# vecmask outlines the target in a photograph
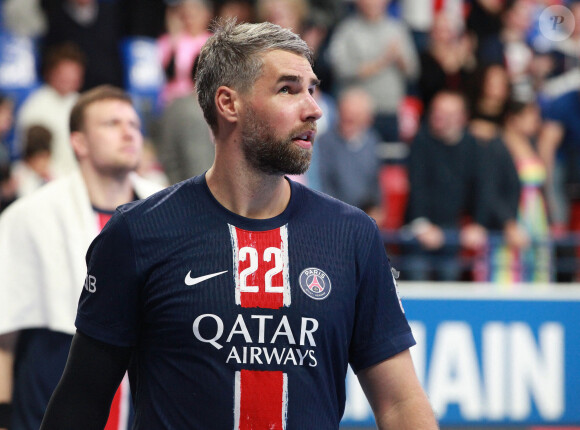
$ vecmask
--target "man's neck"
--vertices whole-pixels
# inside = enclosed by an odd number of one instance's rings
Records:
[[[232,212],[248,218],[259,219],[266,219],[274,217],[282,213],[289,203],[291,191],[289,182],[281,175],[268,175],[255,172],[245,168],[221,168],[217,162],[206,174],[206,181],[212,194],[220,204]]]
[[[464,128],[462,130],[456,133],[448,133],[445,135],[436,135],[432,134],[433,137],[438,140],[445,144],[445,145],[452,146],[456,145],[461,142],[465,133],[465,132]]]
[[[133,200],[134,196],[134,191],[132,183],[128,174],[117,176],[119,177],[101,175],[90,169],[81,169],[81,173],[84,179],[88,191],[90,202],[94,206],[104,210],[115,210],[119,205],[127,203]]]

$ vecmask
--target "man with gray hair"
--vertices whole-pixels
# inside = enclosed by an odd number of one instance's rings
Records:
[[[135,401],[134,429],[338,429],[345,404],[345,378],[349,363],[358,375],[381,429],[437,429],[436,421],[416,376],[408,348],[415,343],[397,296],[393,275],[375,223],[360,210],[291,181],[284,175],[302,173],[308,168],[320,110],[312,95],[319,82],[312,70],[311,55],[306,44],[292,32],[270,23],[236,25],[231,20],[218,26],[200,53],[197,83],[200,105],[216,139],[214,165],[203,175],[186,180],[139,203],[122,206],[89,249],[87,285],[80,298],[76,322],[77,330],[63,378],[50,403],[41,429],[102,428],[110,399],[123,373],[128,368]]]

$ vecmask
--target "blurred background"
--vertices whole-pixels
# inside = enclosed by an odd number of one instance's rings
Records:
[[[0,11],[0,210],[77,166],[68,141],[68,114],[80,92],[106,82],[129,91],[138,108],[147,144],[138,173],[166,186],[205,172],[213,159],[213,141],[195,97],[195,60],[211,32],[210,22],[217,17],[233,17],[246,22],[271,21],[299,33],[314,51],[314,70],[322,82],[314,95],[322,108],[310,171],[293,179],[363,209],[377,222],[393,265],[399,273],[399,292],[418,343],[413,349],[414,362],[443,428],[580,429],[580,257],[580,1],[533,0],[2,0]],[[345,428],[373,428],[372,415],[352,374],[347,381],[348,401],[343,422]]]

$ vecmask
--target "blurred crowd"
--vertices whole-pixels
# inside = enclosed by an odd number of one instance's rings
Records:
[[[69,114],[80,93],[105,83],[124,88],[136,99],[147,144],[137,173],[166,186],[205,172],[213,159],[213,140],[195,96],[195,67],[197,55],[210,34],[212,19],[233,17],[246,22],[270,21],[298,32],[314,51],[314,70],[322,82],[315,95],[324,113],[319,125],[311,167],[305,175],[292,178],[365,210],[382,229],[391,258],[406,280],[474,280],[508,284],[580,281],[580,30],[580,0],[21,0],[3,0],[0,70],[0,210],[52,180],[73,171],[77,164],[69,140]],[[31,84],[10,86],[8,75],[13,46],[29,46],[33,59],[15,73],[22,81],[28,72],[34,77]],[[148,48],[154,53],[141,68],[135,66]],[[145,88],[138,81],[158,75],[159,79]]]

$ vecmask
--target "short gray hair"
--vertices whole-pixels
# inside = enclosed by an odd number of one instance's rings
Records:
[[[256,80],[260,75],[263,66],[262,55],[273,50],[283,50],[303,56],[313,65],[313,58],[312,52],[306,43],[296,34],[289,30],[268,22],[254,24],[244,23],[238,25],[234,19],[215,21],[212,28],[213,34],[204,45],[199,56],[196,75],[196,88],[199,102],[206,120],[213,132],[217,132],[217,112],[215,104],[215,97],[217,90],[220,86],[226,86],[243,93],[251,89]]]

